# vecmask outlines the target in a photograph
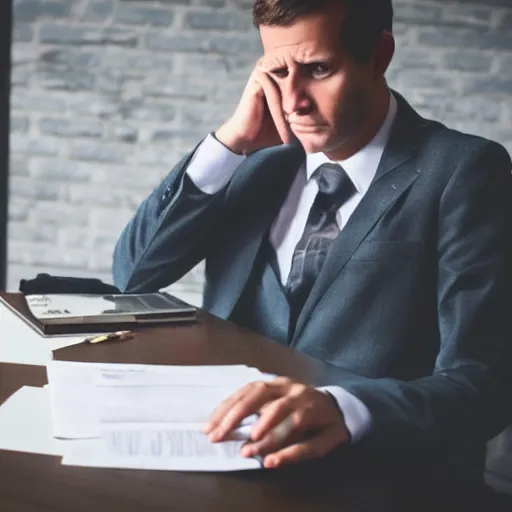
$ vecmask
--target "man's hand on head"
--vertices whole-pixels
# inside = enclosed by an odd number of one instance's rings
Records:
[[[214,443],[225,440],[232,431],[239,426],[243,419],[254,414],[259,414],[259,418],[251,430],[250,442],[243,447],[242,454],[247,457],[260,456],[264,458],[264,466],[268,468],[278,467],[287,464],[324,456],[339,446],[350,441],[350,434],[347,428],[342,414],[333,398],[325,392],[294,382],[287,378],[279,377],[270,382],[255,382],[247,385],[222,402],[212,414],[204,431]]]
[[[235,153],[248,155],[258,150],[277,145],[290,143],[292,139],[292,133],[282,110],[281,94],[278,87],[261,65],[261,60],[253,71],[245,88],[239,103],[233,115],[217,131],[215,135],[219,141]]]

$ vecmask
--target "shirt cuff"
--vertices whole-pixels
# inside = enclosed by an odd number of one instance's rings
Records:
[[[325,386],[317,389],[331,394],[336,401],[344,417],[346,426],[351,435],[351,442],[354,444],[361,440],[371,429],[371,415],[365,404],[358,398],[344,389],[338,386]]]
[[[197,149],[187,168],[186,172],[196,187],[203,192],[207,194],[214,194],[218,192],[228,184],[238,167],[247,158],[243,155],[239,155],[232,152],[214,137],[210,133]]]

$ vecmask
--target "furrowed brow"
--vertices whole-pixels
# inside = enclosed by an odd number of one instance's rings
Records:
[[[327,62],[332,60],[333,56],[327,53],[319,53],[315,54],[311,52],[298,52],[287,55],[277,55],[263,58],[260,64],[260,69],[265,72],[275,72],[284,70],[288,68],[290,61],[298,65],[307,65],[322,62]]]
[[[326,62],[332,60],[332,56],[328,54],[307,54],[309,55],[298,56],[293,60],[298,64],[304,64],[306,65],[314,63],[322,62]]]

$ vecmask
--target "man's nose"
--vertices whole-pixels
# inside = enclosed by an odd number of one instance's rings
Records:
[[[289,76],[281,82],[282,106],[284,113],[288,115],[291,115],[295,113],[301,113],[310,109],[311,102],[305,89],[298,78],[293,76]]]

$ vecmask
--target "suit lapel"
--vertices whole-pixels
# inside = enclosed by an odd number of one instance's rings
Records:
[[[428,124],[421,118],[414,111],[401,96],[396,94],[399,108],[389,141],[383,155],[374,179],[368,191],[352,215],[330,250],[323,267],[299,316],[292,341],[292,345],[296,343],[319,301],[350,259],[359,246],[385,212],[398,198],[403,192],[409,188],[418,176],[420,172],[411,160],[416,151],[424,129]]]
[[[212,312],[228,317],[235,306],[249,278],[264,237],[275,220],[284,201],[289,191],[293,181],[305,158],[304,152],[300,146],[295,144],[287,146],[282,146],[266,150],[246,160],[244,167],[239,170],[238,175],[253,173],[255,178],[250,185],[245,186],[241,201],[245,208],[253,212],[250,219],[244,218],[240,228],[237,232],[236,239],[230,241],[230,250],[231,260],[226,262],[223,290],[229,290],[229,294],[225,293],[218,297]]]

